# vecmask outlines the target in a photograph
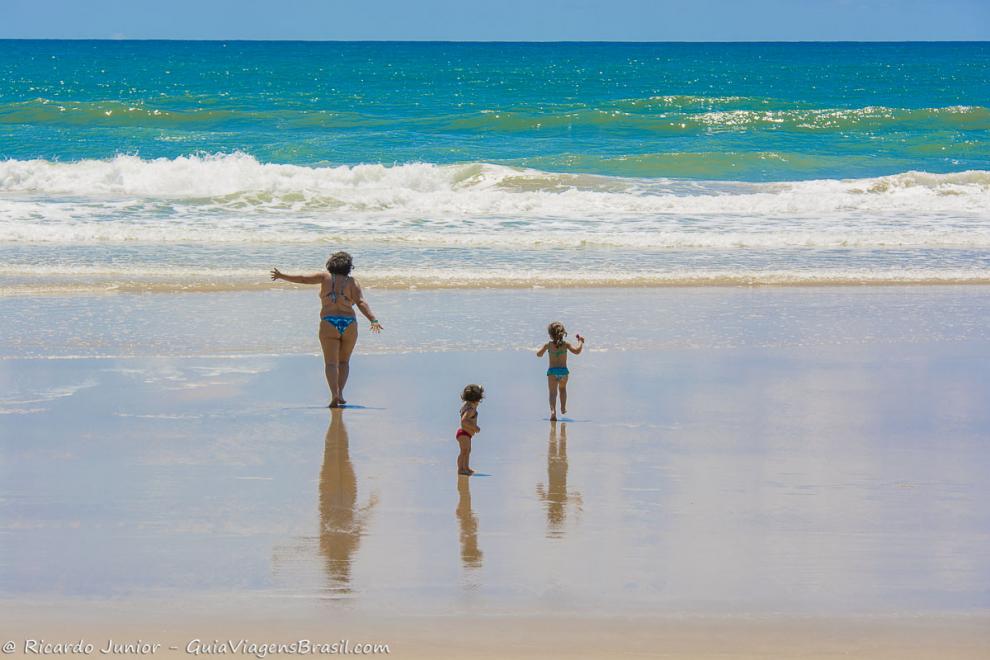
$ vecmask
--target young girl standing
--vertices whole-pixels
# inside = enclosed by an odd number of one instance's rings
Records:
[[[484,395],[484,389],[480,385],[472,384],[465,387],[461,396],[463,404],[460,410],[460,422],[454,436],[458,442],[460,451],[457,460],[457,468],[460,475],[470,475],[474,473],[469,464],[472,437],[480,431],[477,421],[478,413],[478,406]]]

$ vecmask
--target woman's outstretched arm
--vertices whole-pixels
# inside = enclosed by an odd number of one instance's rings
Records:
[[[278,268],[274,267],[271,271],[271,279],[274,281],[281,279],[287,281],[302,284],[318,284],[322,283],[324,276],[322,272],[309,275],[291,275],[280,272]]]
[[[371,331],[375,333],[381,332],[383,327],[374,314],[369,305],[363,296],[363,292],[357,281],[353,281],[353,285],[355,293],[356,306],[361,312],[368,319],[371,324]]]

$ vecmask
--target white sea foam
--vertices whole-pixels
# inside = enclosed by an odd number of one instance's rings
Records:
[[[700,249],[855,248],[872,249],[895,248],[957,248],[990,249],[990,221],[987,227],[952,224],[946,227],[932,226],[930,218],[911,218],[912,222],[877,223],[871,227],[853,227],[843,224],[816,227],[817,220],[793,220],[786,225],[761,218],[759,223],[734,222],[731,226],[708,226],[664,227],[662,222],[652,229],[642,224],[610,230],[608,225],[568,229],[560,224],[543,229],[491,231],[395,231],[328,228],[322,231],[279,230],[268,227],[253,230],[247,227],[148,227],[140,225],[118,226],[98,223],[57,227],[52,224],[5,229],[0,222],[0,241],[75,244],[118,243],[245,243],[383,245],[416,247],[481,248],[503,249],[614,248],[661,250],[666,249]],[[65,266],[53,265],[54,271]]]
[[[990,284],[990,270],[978,267],[940,266],[916,267],[890,264],[873,266],[844,265],[804,267],[749,267],[737,264],[724,267],[693,267],[673,264],[668,267],[558,269],[520,266],[509,269],[487,266],[468,266],[443,264],[438,267],[395,269],[374,267],[362,270],[360,279],[365,288],[395,289],[566,288],[702,286],[830,286],[874,284]],[[116,267],[61,268],[56,276],[48,272],[45,265],[26,267],[19,275],[28,275],[27,279],[0,287],[0,296],[68,296],[98,293],[213,291],[253,291],[278,287],[265,279],[263,272],[234,269],[159,268],[150,276],[146,268]],[[183,382],[187,377],[175,373],[159,372],[155,378]],[[8,277],[11,269],[0,268],[0,279]],[[43,285],[34,284],[39,278],[46,281]],[[56,278],[61,282],[54,285],[49,281]]]
[[[385,217],[412,220],[443,218],[499,218],[519,220],[553,218],[619,218],[669,214],[685,216],[756,214],[792,215],[858,212],[969,213],[984,212],[990,202],[990,171],[973,171],[945,174],[910,172],[880,178],[772,183],[694,182],[666,179],[631,179],[590,175],[553,173],[482,163],[451,165],[420,164],[313,167],[261,163],[247,154],[231,154],[147,160],[132,156],[64,163],[41,160],[0,162],[0,191],[4,199],[3,220],[26,220],[40,211],[45,217],[53,204],[66,206],[54,215],[80,219],[95,213],[172,214],[194,213],[199,221],[212,214],[242,216],[246,214],[311,214],[314,218]],[[25,204],[21,209],[9,207],[11,202]]]
[[[0,404],[4,405],[5,410],[7,405],[20,405],[29,404],[46,403],[75,395],[78,391],[96,386],[97,382],[91,378],[81,383],[59,387],[53,387],[31,392],[22,392],[9,397],[0,397]],[[32,412],[36,409],[16,409],[20,412]]]
[[[0,415],[24,415],[41,413],[46,411],[48,409],[42,408],[10,408],[0,407]]]

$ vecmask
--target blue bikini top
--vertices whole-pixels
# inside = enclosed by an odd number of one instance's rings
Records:
[[[331,289],[327,296],[333,303],[337,303],[337,296],[339,295],[345,299],[349,304],[351,301],[349,297],[344,293],[344,288],[346,288],[346,280],[343,288],[338,293],[336,285],[335,274],[331,274]]]

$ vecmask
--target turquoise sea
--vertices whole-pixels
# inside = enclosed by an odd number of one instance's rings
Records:
[[[371,284],[398,286],[577,285],[715,283],[990,282],[990,43],[604,44],[0,41],[0,290],[7,293],[35,291],[38,276],[65,288],[248,288],[264,285],[264,269],[273,262],[290,269],[317,269],[328,251],[344,247],[357,253],[360,275]]]

